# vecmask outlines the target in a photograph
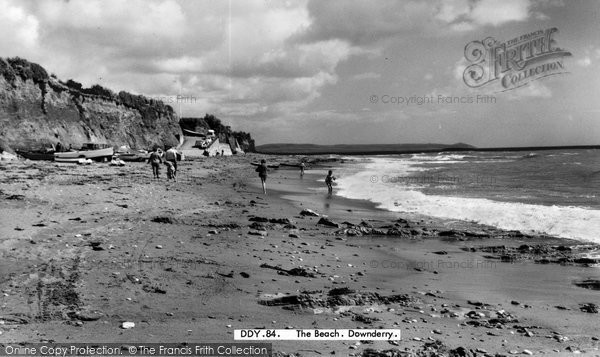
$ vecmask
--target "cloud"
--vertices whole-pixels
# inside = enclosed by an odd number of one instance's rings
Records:
[[[36,17],[28,13],[17,4],[19,3],[8,0],[0,0],[0,7],[2,10],[0,14],[0,47],[4,56],[25,56],[33,51],[37,47],[39,38],[39,22]]]
[[[532,81],[528,85],[505,92],[508,100],[518,100],[532,98],[548,98],[552,97],[552,92],[549,88],[539,81]]]
[[[533,6],[542,8],[555,7],[563,7],[566,5],[565,4],[564,0],[531,0]]]
[[[344,40],[335,38],[306,42],[291,41],[296,34],[305,32],[311,21],[305,1],[277,2],[257,0],[221,2],[160,0],[134,0],[125,2],[118,0],[49,0],[41,2],[0,0],[0,30],[11,35],[0,38],[0,52],[6,55],[18,55],[40,63],[63,79],[73,78],[87,86],[97,83],[114,90],[124,90],[154,96],[174,96],[179,94],[203,98],[193,105],[186,105],[186,111],[195,110],[200,113],[216,111],[233,115],[251,115],[287,113],[318,98],[323,87],[335,84],[338,79],[336,72],[338,64],[353,55],[369,53]]]
[[[600,48],[596,48],[595,46],[591,45],[584,47],[584,49],[581,57],[574,62],[579,66],[584,67],[588,67],[593,64],[595,59],[600,59]]]
[[[453,23],[450,25],[450,29],[455,32],[466,32],[474,30],[476,27],[473,23],[466,21],[460,21],[462,22]]]
[[[46,26],[53,28],[67,28],[83,32],[91,31],[95,34],[101,33],[106,35],[113,34],[135,35],[135,37],[125,38],[130,41],[120,41],[126,46],[131,41],[147,40],[151,38],[162,40],[166,38],[177,39],[182,35],[186,20],[181,6],[173,0],[159,1],[150,1],[134,0],[126,2],[114,0],[61,1],[49,0],[39,4],[37,14]]]
[[[348,143],[347,138],[352,138],[352,143],[359,144],[368,144],[373,142],[372,137],[378,137],[377,142],[390,143],[409,141],[411,136],[420,129],[415,126],[406,125],[412,119],[405,114],[402,108],[396,108],[383,113],[366,110],[358,111],[344,111],[329,109],[319,110],[297,111],[287,116],[255,119],[251,118],[238,123],[245,130],[250,130],[258,142],[264,143],[266,138],[277,138],[273,142],[332,144]]]
[[[124,2],[119,0],[25,1],[17,5],[7,0],[1,0],[7,10],[1,16],[11,16],[0,24],[21,30],[15,41],[24,46],[39,47],[32,59],[37,60],[61,77],[73,78],[87,85],[98,83],[108,87],[153,95],[170,95],[183,86],[185,92],[193,95],[210,94],[215,106],[236,100],[236,112],[243,101],[251,106],[297,107],[319,97],[323,87],[337,83],[337,66],[353,56],[381,53],[380,41],[388,39],[401,40],[407,35],[438,34],[445,25],[457,32],[469,31],[482,24],[520,19],[520,1],[510,0],[494,8],[485,0],[472,3],[466,0],[440,0],[432,2],[383,0],[371,3],[358,0],[275,2],[256,0],[237,2],[218,2],[159,0],[135,0]],[[485,19],[485,10],[496,11],[502,15],[500,20]],[[0,50],[15,46],[4,38],[0,44]],[[368,79],[357,74],[353,80]]]
[[[381,78],[381,74],[380,73],[370,72],[365,72],[353,76],[352,79],[355,80],[360,80],[377,79]]]
[[[240,77],[262,76],[290,78],[291,77],[306,77],[318,75],[322,70],[332,74],[339,62],[347,59],[351,54],[360,52],[359,50],[351,47],[347,42],[332,39],[332,40],[323,41],[306,44],[284,44],[280,49],[257,53],[254,57],[250,52],[244,60],[237,60],[232,64],[231,71],[226,72],[233,76]]]
[[[368,95],[372,93],[467,95],[487,92],[487,88],[468,88],[461,79],[467,63],[462,57],[465,44],[486,34],[502,37],[515,29],[513,25],[531,26],[560,14],[556,7],[565,5],[559,0],[429,0],[383,0],[372,2],[361,0],[220,1],[154,0],[44,0],[0,0],[0,29],[5,36],[0,37],[0,53],[4,56],[20,56],[39,63],[62,79],[74,79],[88,86],[98,83],[108,88],[155,96],[173,97],[180,95],[198,98],[191,103],[180,103],[183,115],[189,116],[213,113],[243,130],[268,132],[272,140],[281,132],[293,139],[303,130],[309,139],[314,134],[309,125],[327,127],[316,139],[326,143],[329,138],[355,138],[357,133],[367,142],[381,136],[395,142],[394,134],[408,130],[402,121],[442,116],[446,118],[467,117],[474,111],[453,108],[454,113],[423,107],[395,109],[369,105]],[[511,99],[552,97],[552,91],[539,82],[506,94]],[[600,50],[591,46],[588,52],[578,51],[579,43],[574,43],[573,51],[581,54],[580,66],[593,65],[600,57]],[[431,127],[418,123],[404,139],[429,140]],[[583,18],[584,7],[569,4],[569,10]],[[481,115],[489,107],[480,107]],[[178,111],[180,102],[172,106]]]
[[[465,18],[471,11],[471,7],[468,0],[443,0],[439,6],[434,18],[436,18],[447,23],[451,23],[461,18]]]
[[[435,18],[448,24],[451,30],[457,32],[464,32],[473,30],[481,26],[491,25],[496,27],[514,21],[526,21],[530,16],[530,9],[532,5],[529,0],[507,0],[503,1],[485,0],[478,0],[474,1],[464,0],[441,0]]]
[[[296,37],[298,41],[308,42],[335,39],[345,40],[353,45],[365,47],[374,47],[386,40],[401,40],[407,36],[418,34],[429,36],[446,36],[450,33],[460,33],[474,30],[479,27],[490,25],[496,27],[510,22],[527,20],[530,16],[531,1],[527,0],[438,0],[426,2],[409,0],[405,1],[385,0],[370,2],[359,0],[331,0],[327,1],[309,0],[308,6],[311,22],[304,31],[299,33]]]
[[[493,0],[478,0],[475,4],[469,16],[476,24],[498,26],[505,23],[513,21],[525,21],[529,16],[529,9],[531,5],[528,0],[505,0],[501,1]]]
[[[551,17],[541,12],[537,11],[533,13],[533,17],[537,20],[543,21],[551,19],[549,18]]]
[[[401,35],[418,28],[424,28],[432,22],[431,15],[432,10],[429,4],[419,1],[406,1],[384,0],[370,2],[358,0],[332,0],[326,1],[310,0],[307,7],[312,21],[305,31],[298,34],[297,41],[309,42],[333,39],[347,40],[350,44],[368,47],[377,45],[379,41]]]
[[[490,0],[440,0],[441,4],[438,7],[438,11],[435,16],[439,20],[448,23],[451,31],[458,32],[463,32],[470,31],[482,26],[491,26],[498,27],[507,23],[514,22],[522,22],[532,18],[541,21],[549,20],[550,16],[543,12],[551,8],[566,6],[562,0],[506,0],[502,1]]]
[[[586,67],[590,66],[592,62],[590,57],[589,56],[585,56],[585,57],[578,60],[577,59],[577,63],[579,66]]]
[[[490,0],[478,0],[474,1],[464,0],[441,0],[437,8],[437,12],[434,17],[444,23],[449,24],[449,28],[453,31],[458,32],[464,32],[473,30],[481,26],[491,25],[496,27],[514,21],[526,21],[530,16],[530,10],[532,3],[528,0],[506,0],[502,1]]]

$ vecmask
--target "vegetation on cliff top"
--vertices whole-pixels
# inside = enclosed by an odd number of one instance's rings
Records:
[[[18,57],[13,58],[8,58],[6,61],[0,57],[0,74],[10,83],[14,85],[17,77],[21,78],[24,80],[31,79],[36,83],[42,83],[48,80],[49,76],[44,68],[36,63],[32,63]]]
[[[0,58],[0,73],[11,85],[16,86],[16,81],[18,77],[25,81],[29,79],[40,86],[43,93],[46,93],[46,85],[51,86],[55,91],[60,92],[67,91],[75,98],[91,97],[105,99],[138,111],[142,114],[150,114],[154,112],[159,115],[161,114],[173,116],[174,112],[172,108],[160,101],[122,91],[117,94],[112,91],[97,84],[85,89],[82,84],[70,79],[64,82],[55,79],[54,76],[50,78],[46,70],[38,64],[30,62],[18,57],[5,59]],[[44,103],[42,105],[44,109]]]

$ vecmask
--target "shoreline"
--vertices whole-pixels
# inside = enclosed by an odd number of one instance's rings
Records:
[[[534,262],[537,258],[577,258],[579,241],[520,235],[466,222],[446,221],[373,210],[374,204],[335,197],[328,203],[303,192],[312,182],[289,181],[299,171],[280,169],[268,178],[268,196],[260,194],[260,183],[250,163],[263,156],[249,155],[240,157],[213,158],[181,162],[179,183],[153,182],[149,166],[135,163],[119,169],[100,164],[88,167],[18,162],[0,167],[2,206],[0,282],[0,321],[0,342],[76,341],[130,342],[152,339],[167,342],[200,341],[232,342],[234,328],[400,328],[403,336],[396,346],[381,340],[357,345],[352,341],[275,341],[273,350],[310,356],[323,354],[366,355],[366,349],[424,351],[428,342],[441,341],[435,350],[464,348],[480,355],[529,351],[554,355],[579,350],[598,351],[598,341],[593,332],[598,314],[580,311],[582,304],[598,303],[596,291],[575,286],[572,281],[600,279],[597,269],[578,263],[542,265]],[[317,225],[320,217],[300,216],[301,208],[309,208],[341,223],[339,228]],[[326,299],[327,292],[344,286],[350,289],[342,305]],[[303,297],[304,304],[270,305],[278,294]],[[285,269],[302,268],[309,276],[282,275],[264,265]],[[387,229],[387,235],[356,234],[363,220],[367,229]],[[135,267],[118,266],[125,259],[143,262]],[[118,328],[123,321],[136,322],[130,331]],[[392,303],[380,297],[401,294],[403,298]],[[512,262],[502,262],[501,256],[511,253]],[[504,246],[505,251],[484,250]],[[570,251],[550,248],[571,246]]]
[[[316,183],[316,178],[323,179],[328,169],[343,168],[348,165],[353,165],[349,162],[334,162],[328,166],[320,166],[317,173],[310,173],[311,170],[307,170],[305,176],[309,175],[309,179],[298,180],[295,169],[280,169],[275,172],[285,172],[276,177],[277,182],[275,189],[271,188],[267,191],[285,199],[301,210],[306,203],[312,207],[323,207],[320,212],[342,217],[349,213],[355,214],[361,212],[370,219],[391,220],[398,217],[413,221],[427,222],[427,224],[438,229],[469,229],[476,230],[487,229],[500,232],[513,232],[518,236],[522,236],[531,239],[539,238],[542,243],[544,238],[555,244],[596,245],[600,247],[600,244],[588,240],[566,237],[553,236],[549,234],[535,231],[521,232],[515,229],[511,230],[476,222],[459,219],[437,217],[419,213],[401,212],[388,210],[384,208],[379,208],[375,202],[366,199],[354,198],[349,198],[337,195],[335,187],[332,199],[327,197],[324,183]],[[251,179],[251,185],[260,191],[260,183],[257,178],[256,182]],[[295,183],[301,182],[301,184],[281,184],[282,180],[291,180]],[[335,204],[336,208],[331,208],[331,204]],[[273,177],[268,180],[272,181]]]
[[[499,230],[508,231],[519,231],[528,236],[545,236],[577,241],[588,244],[600,244],[596,237],[596,229],[584,229],[588,223],[593,228],[598,220],[596,206],[561,201],[559,202],[542,199],[535,200],[526,198],[527,192],[520,195],[505,195],[498,193],[504,189],[500,184],[490,183],[488,188],[486,183],[476,184],[474,177],[470,182],[468,173],[461,177],[460,169],[451,172],[450,176],[444,176],[448,170],[446,166],[432,168],[425,166],[429,160],[412,163],[410,158],[389,156],[383,159],[391,161],[396,160],[408,165],[410,171],[393,176],[392,171],[382,171],[389,173],[380,177],[376,175],[366,176],[374,172],[367,173],[366,169],[355,171],[351,171],[344,192],[346,196],[355,199],[365,199],[375,205],[376,209],[392,212],[406,216],[412,215],[445,223],[454,221],[465,222],[473,222],[477,225],[494,227]],[[409,186],[416,185],[416,189],[410,187],[405,191],[401,189],[396,195],[393,182],[407,181]],[[403,179],[394,181],[390,179],[391,185],[382,189],[367,187],[381,183],[387,177]],[[376,158],[366,165],[371,171],[380,158]],[[447,177],[449,182],[438,182]],[[467,178],[463,184],[462,178]],[[427,184],[430,179],[433,184]],[[461,185],[467,187],[464,191]],[[486,188],[492,192],[486,193]]]

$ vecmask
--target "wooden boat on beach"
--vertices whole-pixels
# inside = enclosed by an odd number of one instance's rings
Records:
[[[280,166],[289,167],[299,168],[302,166],[298,163],[281,163]]]
[[[280,166],[280,164],[269,164],[268,163],[267,168],[275,169],[278,169]],[[251,165],[255,166],[259,166],[261,165],[260,163],[252,162],[251,161]]]
[[[19,149],[15,150],[18,155],[30,160],[40,161],[41,160],[45,160],[52,161],[54,158],[54,154],[56,151],[56,147],[52,144],[47,144],[35,150],[21,150]]]
[[[79,163],[81,159],[89,159],[97,161],[102,161],[106,162],[111,161],[114,154],[113,147],[106,144],[86,143],[80,150],[76,150],[64,152],[58,152],[54,153],[54,161],[59,162],[75,163]]]
[[[145,151],[143,152],[124,152],[116,153],[114,156],[123,161],[130,162],[143,162],[148,160],[149,154],[149,153]]]
[[[16,153],[21,156],[27,159],[32,160],[38,161],[45,160],[51,161],[54,160],[54,151],[32,151],[16,150]]]

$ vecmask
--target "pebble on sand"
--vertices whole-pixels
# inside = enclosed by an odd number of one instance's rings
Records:
[[[121,324],[121,328],[126,329],[130,329],[135,327],[135,323],[133,322],[124,322]]]
[[[320,216],[319,214],[309,209],[305,209],[300,212],[301,217],[302,216],[311,216],[316,217]]]

